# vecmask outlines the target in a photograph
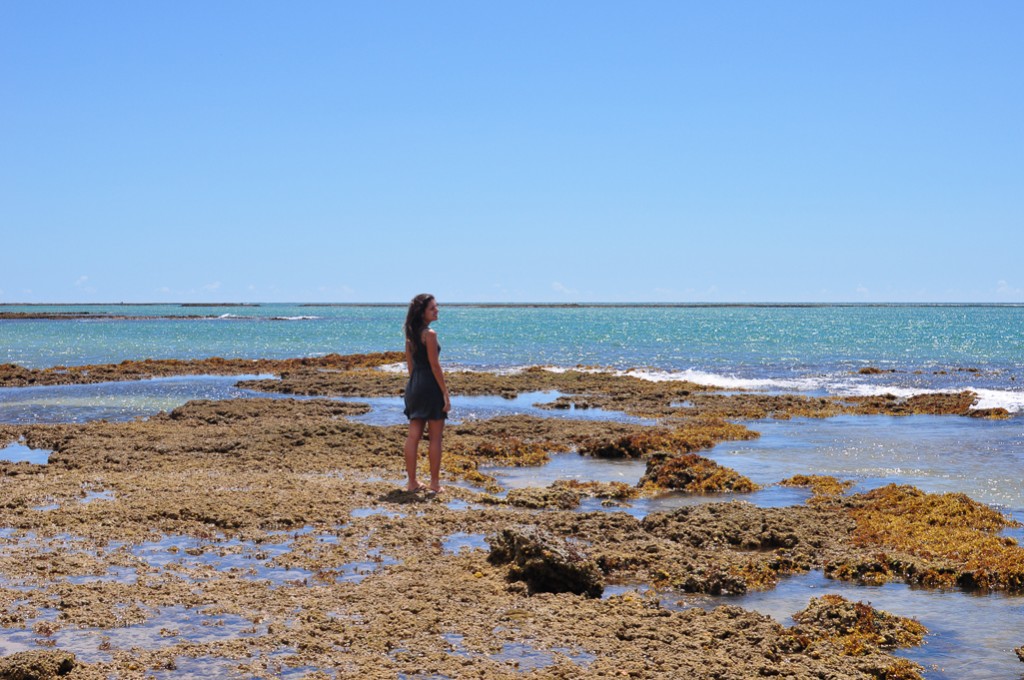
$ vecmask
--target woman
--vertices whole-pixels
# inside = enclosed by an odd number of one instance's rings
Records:
[[[444,423],[450,408],[450,399],[439,360],[440,347],[436,332],[428,327],[438,318],[438,306],[434,297],[428,294],[419,294],[410,302],[405,324],[405,351],[409,377],[405,392],[405,414],[409,419],[409,430],[404,453],[408,478],[407,491],[418,491],[425,488],[432,493],[440,493],[440,468]],[[426,427],[429,439],[428,456],[430,472],[430,483],[428,487],[421,486],[417,478],[417,464],[418,446]]]

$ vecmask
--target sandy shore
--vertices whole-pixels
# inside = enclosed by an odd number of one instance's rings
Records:
[[[926,586],[1024,590],[1024,550],[997,534],[1009,521],[961,494],[934,495],[895,485],[850,497],[837,479],[793,478],[785,483],[812,486],[816,496],[804,507],[762,509],[740,502],[698,505],[636,519],[616,506],[671,488],[691,492],[753,489],[753,483],[699,455],[717,442],[758,436],[738,419],[870,413],[939,413],[1001,417],[970,410],[971,393],[911,398],[822,399],[725,393],[688,383],[658,383],[585,371],[552,372],[536,369],[513,375],[451,373],[453,393],[506,395],[558,389],[564,396],[547,407],[606,408],[659,419],[653,426],[515,416],[448,426],[444,464],[446,491],[438,497],[402,492],[404,427],[374,427],[348,419],[368,407],[316,398],[193,402],[143,421],[73,425],[0,426],[0,447],[16,441],[53,452],[47,465],[0,463],[0,626],[24,633],[25,649],[0,660],[0,678],[15,668],[62,669],[72,678],[138,677],[160,669],[238,668],[251,677],[452,678],[699,677],[915,678],[919,670],[890,652],[921,641],[920,624],[836,597],[811,601],[792,629],[737,607],[672,609],[621,584],[714,595],[770,588],[784,575],[820,568],[833,578],[876,583],[894,579]],[[306,396],[398,396],[405,375],[376,369],[401,358],[385,354],[282,361],[140,362],[39,371],[0,366],[0,385],[60,384],[199,373],[280,375],[280,380],[247,382],[249,388]],[[560,484],[501,495],[482,465],[541,465],[552,451],[647,460],[641,485]],[[590,581],[590,595],[569,593],[552,574],[565,567],[548,558],[564,553]],[[500,555],[492,549],[507,532],[547,541],[530,555]],[[608,511],[583,513],[573,509],[587,496],[601,498]],[[161,625],[153,645],[121,633]],[[161,623],[169,610],[183,612],[177,627]]]

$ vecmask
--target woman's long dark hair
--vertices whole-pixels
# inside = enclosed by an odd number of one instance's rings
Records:
[[[418,295],[412,299],[409,306],[404,327],[406,339],[410,342],[414,352],[423,346],[422,335],[425,325],[423,318],[425,310],[434,299],[433,295],[424,293]]]

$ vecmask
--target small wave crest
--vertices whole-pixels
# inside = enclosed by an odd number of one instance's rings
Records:
[[[1003,390],[981,389],[976,389],[972,390],[978,394],[978,401],[974,404],[973,408],[979,409],[998,408],[1004,408],[1011,413],[1019,413],[1024,411],[1024,392],[1020,392]]]
[[[217,320],[233,320],[256,321],[301,321],[321,319],[323,317],[312,315],[280,316],[270,316],[272,317],[261,316],[239,315],[228,313],[215,316],[204,317],[202,318]]]
[[[841,386],[837,393],[843,396],[867,397],[889,395],[902,399],[928,394],[934,394],[947,393],[954,390],[931,389],[925,388],[903,387],[887,385],[852,384],[848,383]]]
[[[887,394],[903,399],[925,394],[940,394],[964,390],[975,392],[979,396],[972,409],[1005,408],[1010,414],[1024,413],[1024,391],[1018,391],[967,387],[957,388],[933,388],[870,384],[861,383],[847,372],[833,374],[791,378],[747,378],[694,369],[680,370],[641,369],[635,368],[625,370],[608,367],[526,365],[487,369],[458,366],[445,367],[447,372],[481,371],[498,375],[515,375],[531,370],[540,369],[554,373],[578,372],[632,377],[653,382],[685,381],[701,385],[729,390],[746,390],[758,392],[792,392],[844,396],[879,396]],[[406,365],[402,362],[378,367],[385,372],[406,372]]]
[[[611,375],[632,377],[653,382],[684,381],[706,386],[737,390],[761,390],[813,391],[822,389],[825,385],[823,380],[816,378],[775,379],[761,378],[744,378],[690,369],[679,371],[672,371],[652,369],[635,369],[622,370],[606,368],[582,367],[567,368],[546,366],[545,370],[558,373],[573,371],[592,373],[605,373]]]
[[[1019,413],[1024,411],[1024,392],[1017,391],[964,387],[963,390],[973,392],[979,396],[976,402],[971,406],[971,410],[1003,408],[1010,413]],[[940,394],[961,390],[916,388],[878,385],[862,385],[845,386],[840,392],[843,396],[879,396],[889,394],[901,399],[928,394]]]
[[[540,369],[554,373],[574,372],[632,377],[653,382],[685,381],[707,386],[738,390],[752,390],[769,391],[774,390],[797,391],[819,391],[827,385],[824,380],[816,378],[772,379],[744,378],[695,370],[672,371],[653,369],[629,369],[625,370],[608,367],[576,366],[527,365],[522,366],[486,369],[486,372],[498,375],[515,375],[531,370]],[[470,367],[456,370],[473,371],[482,369]]]
[[[702,385],[739,390],[779,390],[812,391],[821,389],[824,385],[821,379],[811,378],[778,379],[766,378],[743,378],[731,375],[725,375],[691,369],[680,371],[662,371],[643,369],[631,369],[617,373],[654,382],[675,381],[687,381]]]

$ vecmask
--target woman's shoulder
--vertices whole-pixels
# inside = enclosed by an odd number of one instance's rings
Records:
[[[437,333],[433,329],[427,328],[422,332],[421,337],[421,341],[425,344],[437,344]]]

